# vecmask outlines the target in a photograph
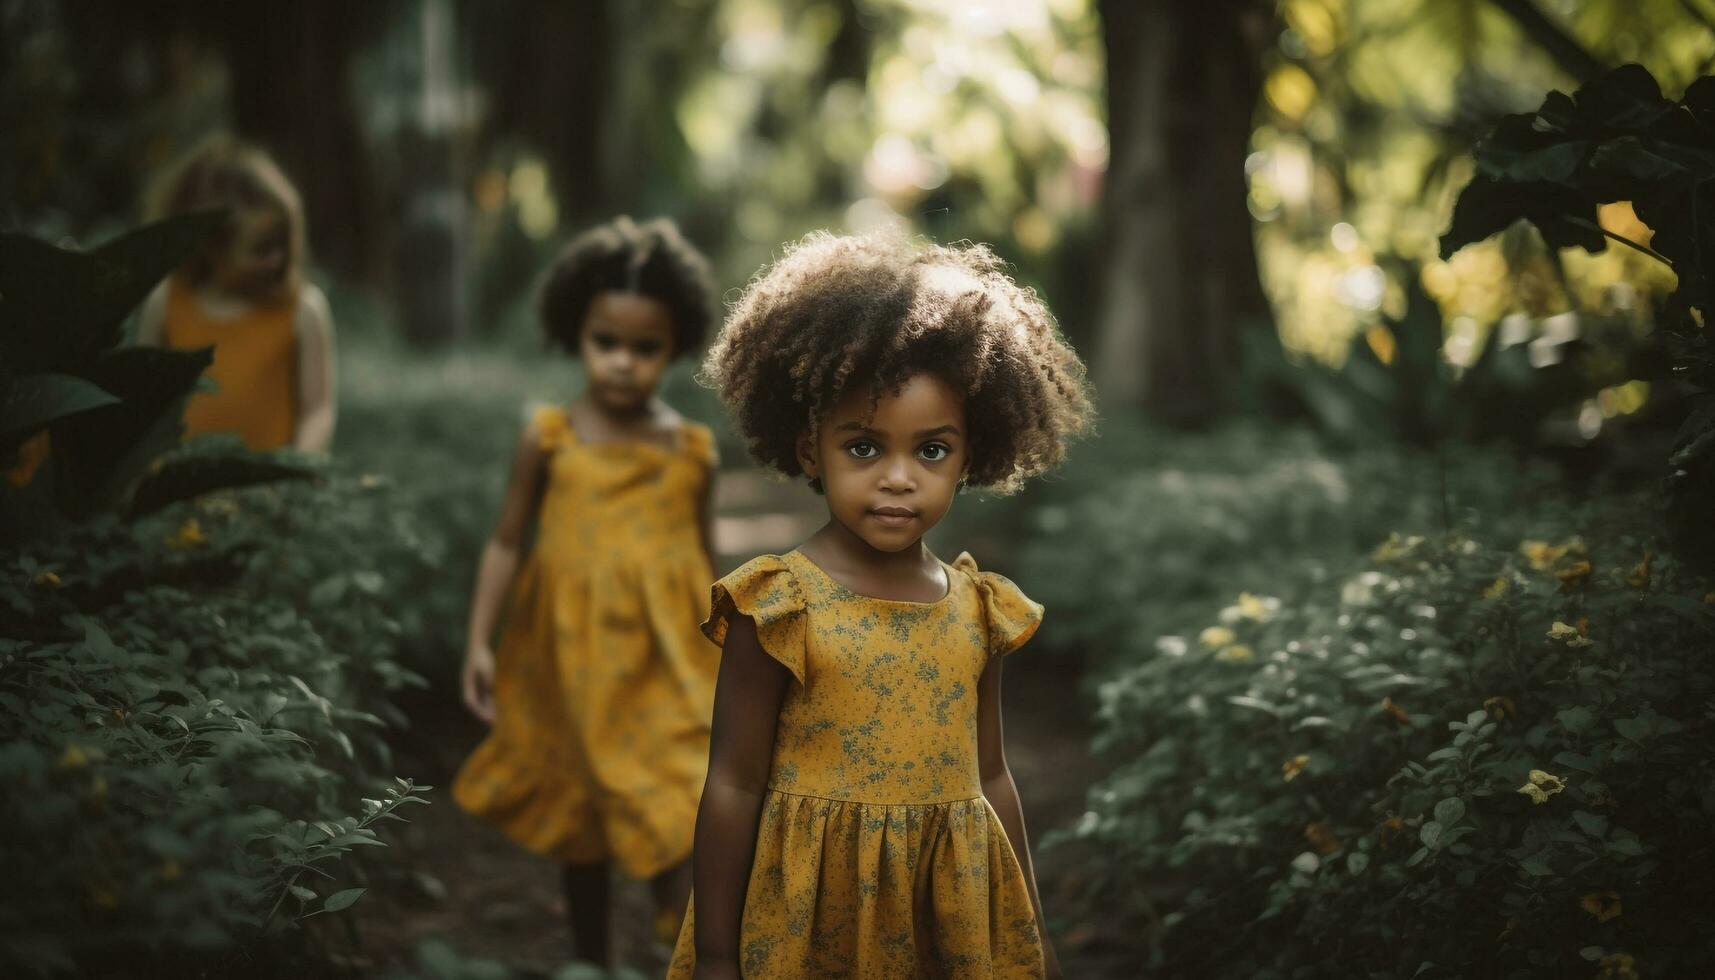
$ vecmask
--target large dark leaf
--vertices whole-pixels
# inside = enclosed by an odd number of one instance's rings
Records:
[[[157,456],[176,445],[182,430],[182,402],[194,389],[201,374],[212,361],[212,349],[179,351],[156,348],[127,348],[103,354],[88,371],[88,378],[121,399],[121,403],[61,420],[53,426],[55,451],[63,478],[57,489],[61,508],[72,516],[84,516],[113,504],[123,489]]]
[[[146,514],[176,502],[218,490],[285,480],[309,479],[318,475],[315,468],[293,463],[271,454],[240,451],[216,453],[182,453],[167,457],[151,467],[138,483],[130,501],[132,515]]]
[[[1580,88],[1574,96],[1578,111],[1580,125],[1609,134],[1646,129],[1664,114],[1671,111],[1674,104],[1663,98],[1659,85],[1647,69],[1637,64],[1628,64],[1619,67]]]
[[[165,276],[178,266],[195,246],[225,220],[223,211],[204,211],[182,215],[140,228],[88,253],[59,248],[19,233],[0,233],[0,357],[17,373],[52,371],[82,374],[81,365],[118,343],[123,320]]]
[[[76,376],[53,373],[40,373],[9,379],[0,395],[0,447],[7,446],[58,419],[116,403],[118,399],[97,385]]]
[[[1598,227],[1595,202],[1574,190],[1547,182],[1514,183],[1478,176],[1460,191],[1448,231],[1440,238],[1440,255],[1444,260],[1466,245],[1484,239],[1522,219],[1532,221],[1551,247],[1581,247],[1592,252],[1604,250],[1606,242]]]

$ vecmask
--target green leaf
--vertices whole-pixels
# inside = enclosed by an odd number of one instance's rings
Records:
[[[1440,845],[1444,829],[1444,825],[1435,820],[1429,820],[1424,823],[1420,829],[1420,839],[1424,847],[1434,849]]]
[[[1465,803],[1461,799],[1454,797],[1449,797],[1439,802],[1434,809],[1434,819],[1443,825],[1450,826],[1456,823],[1464,816],[1466,809]]]
[[[314,468],[285,461],[272,454],[243,451],[218,453],[184,453],[167,457],[141,478],[131,498],[130,511],[133,516],[151,513],[173,503],[218,490],[286,480],[310,479],[318,474]]]
[[[1651,718],[1645,715],[1641,715],[1636,717],[1616,719],[1613,724],[1616,731],[1622,736],[1633,741],[1641,741],[1650,734],[1652,726]]]
[[[356,902],[365,893],[366,888],[359,887],[343,890],[330,895],[323,903],[322,911],[329,912],[336,912],[346,909]]]
[[[1429,855],[1430,851],[1428,847],[1419,847],[1408,859],[1406,863],[1408,867],[1415,866],[1419,864]]]
[[[0,444],[19,441],[55,420],[116,403],[118,399],[98,386],[82,378],[61,373],[41,373],[14,378],[0,397]]]
[[[1586,811],[1579,810],[1574,812],[1573,817],[1575,823],[1589,835],[1599,839],[1605,836],[1607,829],[1607,818],[1599,815],[1592,814]]]
[[[1519,861],[1519,868],[1530,875],[1538,877],[1546,877],[1555,873],[1543,854],[1539,853]]]
[[[1572,734],[1580,734],[1586,730],[1594,723],[1595,717],[1593,712],[1587,707],[1580,705],[1558,711],[1556,717],[1562,727]]]

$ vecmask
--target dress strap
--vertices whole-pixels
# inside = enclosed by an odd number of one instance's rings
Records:
[[[543,451],[552,452],[569,447],[577,443],[576,433],[564,408],[557,405],[539,405],[532,410],[530,417],[532,426],[536,432],[538,445]]]

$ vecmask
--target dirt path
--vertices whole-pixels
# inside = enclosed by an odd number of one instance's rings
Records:
[[[411,824],[394,824],[391,849],[379,853],[371,891],[354,911],[355,943],[330,939],[330,945],[348,949],[348,966],[363,975],[412,965],[422,943],[439,940],[465,956],[496,961],[516,975],[548,977],[567,962],[572,950],[555,866],[518,848],[452,804],[446,793],[452,774],[483,733],[444,684],[402,705],[414,722],[396,745],[398,772],[437,787],[432,805],[413,810]],[[1078,689],[1080,670],[1070,656],[1027,653],[1008,665],[1005,711],[1009,762],[1020,788],[1033,836],[1074,821],[1084,808],[1085,790],[1098,771],[1088,754],[1089,719]],[[724,571],[754,553],[788,548],[817,525],[823,516],[814,498],[746,471],[723,473],[717,496],[717,562]],[[1077,877],[1048,857],[1039,857],[1038,875],[1069,978],[1119,976],[1111,957],[1101,955],[1103,930],[1055,919],[1053,909],[1079,887]],[[649,899],[644,885],[620,879],[615,884],[614,946],[617,963],[653,977],[663,974],[668,952],[651,938]]]

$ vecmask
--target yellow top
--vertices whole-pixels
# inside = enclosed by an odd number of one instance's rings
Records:
[[[981,572],[967,554],[947,567],[949,590],[941,600],[923,604],[855,595],[797,551],[755,559],[715,584],[706,634],[721,643],[734,612],[754,618],[761,646],[794,675],[782,703],[740,931],[741,968],[746,977],[1041,977],[1042,950],[1026,881],[998,818],[982,794],[978,750],[978,681],[990,658],[1016,650],[1035,632],[1042,609],[1000,574]],[[694,920],[688,916],[668,975],[688,978],[695,968]]]
[[[632,877],[650,877],[688,858],[707,755],[718,654],[698,628],[712,571],[701,541],[700,507],[715,463],[713,436],[705,426],[685,423],[673,447],[641,442],[590,444],[579,442],[562,408],[544,408],[534,418],[550,468],[533,551],[516,578],[497,656],[494,695],[498,721],[455,778],[454,799],[530,849],[565,862],[586,863],[612,858]]]
[[[216,384],[214,391],[199,391],[190,398],[185,414],[186,434],[235,433],[252,449],[263,450],[292,445],[296,432],[298,353],[296,330],[297,303],[257,306],[238,316],[222,318],[210,317],[190,289],[175,277],[169,283],[163,327],[165,346],[186,350],[214,346],[214,361],[204,376]]]

